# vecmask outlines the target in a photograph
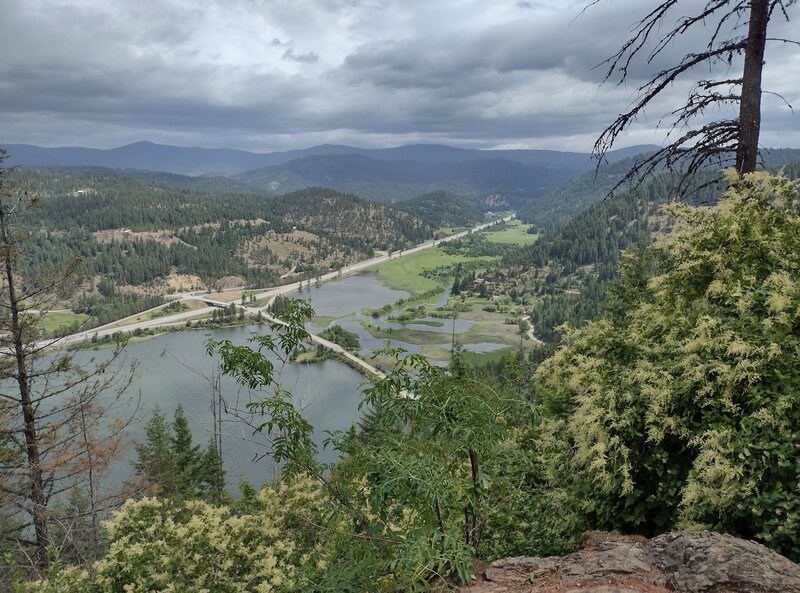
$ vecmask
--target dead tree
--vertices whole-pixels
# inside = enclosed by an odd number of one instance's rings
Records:
[[[704,48],[688,53],[675,65],[659,71],[637,89],[637,96],[627,110],[605,129],[595,143],[593,151],[599,166],[620,135],[651,106],[654,100],[668,87],[702,65],[710,72],[714,67],[725,66],[726,75],[699,80],[694,84],[685,103],[664,116],[658,123],[668,125],[667,143],[652,154],[637,162],[612,191],[631,181],[638,183],[661,168],[682,170],[684,183],[697,171],[709,165],[734,165],[740,176],[757,168],[761,119],[762,75],[766,43],[770,41],[800,45],[797,41],[768,38],[767,33],[769,21],[777,16],[788,20],[787,8],[798,0],[707,0],[704,6],[689,16],[681,16],[665,34],[662,30],[668,15],[682,4],[679,0],[667,0],[659,3],[634,26],[632,35],[617,52],[602,64],[607,68],[604,83],[614,79],[621,85],[626,81],[633,62],[640,58],[651,64],[668,46],[678,42],[687,31],[701,25],[710,26],[710,36]],[[738,108],[738,117],[693,125],[708,110],[728,105]],[[740,57],[744,58],[740,76],[729,76],[734,63]],[[601,1],[593,0],[590,6]]]
[[[119,369],[124,355],[120,346],[101,362],[83,366],[76,361],[75,353],[60,349],[58,338],[47,338],[42,329],[42,316],[69,293],[77,276],[78,261],[67,269],[50,274],[21,274],[25,243],[30,225],[27,210],[37,199],[10,179],[10,170],[0,167],[0,344],[0,504],[11,527],[1,537],[12,538],[20,551],[40,570],[49,565],[50,525],[55,519],[51,503],[78,487],[85,491],[90,503],[85,513],[96,528],[99,514],[117,500],[110,492],[102,489],[98,479],[107,469],[110,462],[122,453],[126,423],[111,421],[122,404],[122,397],[132,375]]]

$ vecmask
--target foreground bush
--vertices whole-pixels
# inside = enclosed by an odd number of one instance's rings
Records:
[[[28,584],[27,591],[47,593],[90,593],[111,592],[142,593],[159,591],[181,593],[274,593],[302,590],[325,565],[325,551],[318,548],[309,517],[319,505],[320,493],[308,481],[291,485],[283,484],[264,490],[246,513],[237,514],[229,507],[217,507],[197,500],[178,505],[152,498],[127,502],[106,526],[110,539],[110,549],[104,558],[89,569],[53,569],[50,580]]]
[[[666,213],[677,220],[674,232],[626,264],[626,278],[605,318],[567,335],[564,347],[540,367],[538,376],[545,417],[537,444],[550,458],[550,478],[556,490],[574,501],[573,512],[583,513],[587,527],[653,533],[677,527],[705,527],[759,540],[793,559],[800,558],[800,240],[800,221],[797,188],[786,179],[758,172],[740,180],[732,176],[729,190],[714,208],[671,205]]]

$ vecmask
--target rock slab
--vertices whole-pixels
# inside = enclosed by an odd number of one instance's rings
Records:
[[[489,566],[474,584],[461,589],[462,593],[748,593],[800,593],[800,566],[758,543],[712,532],[673,532],[648,540],[640,537],[611,534],[594,534],[587,538],[584,549],[563,557],[535,558],[521,557],[498,560]]]

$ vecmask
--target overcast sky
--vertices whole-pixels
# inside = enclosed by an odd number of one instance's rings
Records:
[[[701,46],[707,31],[700,29],[667,51],[656,65],[636,64],[627,86],[601,85],[602,70],[593,68],[623,43],[636,19],[655,3],[650,0],[603,0],[581,15],[585,0],[4,0],[0,14],[0,142],[108,148],[140,140],[188,146],[227,147],[267,152],[331,142],[371,147],[418,143],[438,143],[477,148],[547,148],[589,151],[597,134],[630,102],[637,83],[657,68]],[[765,87],[800,108],[800,48],[772,43],[767,49]],[[778,96],[764,95],[762,145],[800,147],[800,110],[795,116]],[[662,142],[663,135],[654,128],[660,116],[681,104],[690,80],[672,87],[618,145]],[[794,23],[773,19],[770,36],[791,37],[800,17],[797,4],[791,8]],[[674,12],[669,24],[698,4],[690,0]]]

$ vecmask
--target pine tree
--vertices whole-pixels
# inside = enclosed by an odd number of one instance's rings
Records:
[[[197,492],[197,483],[201,457],[198,446],[192,446],[192,436],[183,407],[180,403],[175,410],[172,426],[171,448],[175,465],[176,495],[185,499],[196,497]]]
[[[0,408],[0,509],[10,528],[0,530],[0,540],[22,530],[26,537],[11,541],[20,548],[20,558],[42,570],[49,567],[54,497],[73,488],[87,488],[90,501],[89,513],[95,525],[99,514],[117,505],[120,488],[97,490],[98,481],[123,448],[124,432],[106,413],[118,402],[122,403],[129,376],[121,367],[122,342],[104,362],[82,368],[72,353],[60,348],[58,339],[43,339],[42,313],[54,308],[73,292],[79,280],[80,259],[59,259],[54,266],[45,265],[33,255],[42,233],[30,230],[31,208],[40,202],[9,169],[0,167],[0,312],[0,349],[5,354],[0,359],[0,382],[4,386]],[[0,165],[5,153],[0,149]]]
[[[208,447],[201,457],[197,477],[198,486],[201,493],[206,500],[219,504],[223,503],[226,499],[225,486],[225,472],[222,459],[213,438],[209,440]]]
[[[167,422],[159,406],[156,405],[145,427],[146,443],[135,446],[138,459],[135,463],[136,473],[144,479],[148,488],[161,495],[172,496],[176,490],[176,463],[173,456],[172,443]]]
[[[788,18],[787,9],[796,0],[716,0],[698,3],[669,27],[670,16],[684,4],[673,0],[666,0],[648,8],[646,16],[633,26],[632,35],[613,56],[603,63],[607,65],[606,82],[615,77],[621,85],[635,69],[636,58],[643,57],[647,63],[660,63],[668,49],[690,41],[689,35],[704,28],[713,32],[702,41],[703,46],[693,48],[681,59],[661,69],[643,84],[638,83],[635,100],[604,131],[595,143],[594,152],[600,163],[622,133],[663,98],[664,91],[700,70],[705,78],[696,80],[684,104],[670,110],[664,119],[671,133],[661,148],[636,163],[614,188],[616,190],[629,180],[641,181],[644,176],[657,172],[662,166],[686,171],[683,182],[709,165],[734,164],[739,176],[757,170],[761,121],[761,97],[766,92],[762,87],[766,42],[798,43],[794,40],[767,37],[771,18]],[[723,112],[728,106],[738,108],[738,117],[707,121],[704,117],[714,109]],[[742,55],[740,74],[734,65]],[[713,68],[717,64],[725,64],[726,68]]]

